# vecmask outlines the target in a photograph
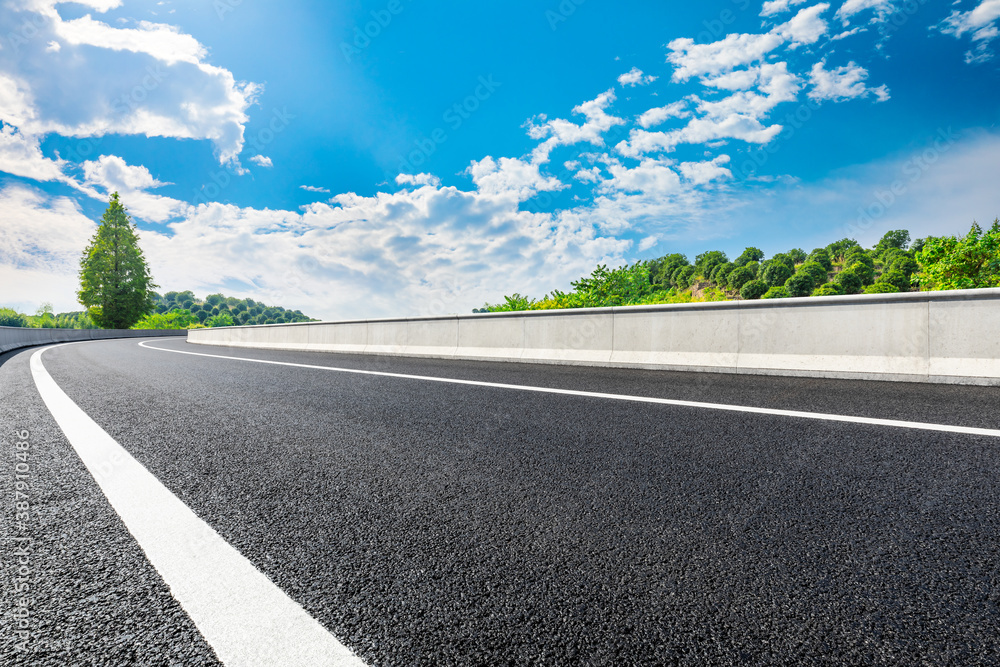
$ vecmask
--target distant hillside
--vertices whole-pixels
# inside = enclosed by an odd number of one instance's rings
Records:
[[[807,253],[798,247],[765,260],[765,252],[750,246],[732,262],[721,249],[700,253],[692,264],[685,255],[677,253],[613,269],[598,265],[591,275],[572,283],[572,292],[554,291],[538,300],[516,293],[506,297],[503,303],[489,304],[472,312],[495,312],[750,299],[882,293],[1000,287],[1000,219],[985,231],[975,222],[966,236],[927,237],[911,242],[908,230],[889,230],[872,249],[864,249],[856,240],[845,238]]]
[[[176,292],[171,291],[162,295],[154,294],[155,309],[154,315],[144,320],[157,320],[156,315],[165,316],[173,314],[175,322],[179,314],[190,313],[191,323],[209,326],[267,324],[289,323],[315,321],[298,310],[288,310],[279,306],[270,306],[252,299],[240,299],[219,294],[210,294],[203,299],[197,298],[192,291]],[[135,328],[142,328],[142,320]]]

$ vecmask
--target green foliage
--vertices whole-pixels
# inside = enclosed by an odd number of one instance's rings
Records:
[[[995,220],[990,229],[985,231],[975,222],[965,237],[928,237],[917,255],[920,271],[915,277],[923,290],[935,290],[982,288],[1000,286],[1000,220]]]
[[[852,250],[862,248],[856,240],[845,238],[830,244],[825,248],[832,261],[842,261]]]
[[[727,278],[737,267],[732,263],[726,263],[718,266],[713,272],[711,278],[719,287],[724,288],[728,286]]]
[[[843,289],[838,283],[826,283],[814,289],[811,296],[834,296],[843,294]]]
[[[767,263],[781,263],[785,264],[788,268],[794,272],[795,262],[792,257],[792,256],[786,253],[776,253]]]
[[[231,315],[227,312],[212,317],[205,321],[205,326],[213,328],[220,327],[233,326],[234,322]]]
[[[873,283],[875,279],[875,272],[872,266],[861,261],[857,261],[848,264],[848,270],[852,271],[861,281],[862,285],[869,285]]]
[[[761,298],[765,299],[786,298],[790,296],[784,286],[772,286],[765,293]]]
[[[813,281],[813,286],[809,289],[827,282],[828,272],[823,265],[816,261],[808,261],[800,266],[797,273],[803,273],[811,277]]]
[[[763,280],[755,279],[744,284],[740,291],[741,298],[747,300],[758,299],[768,292],[768,286]]]
[[[715,250],[717,251],[710,251],[697,255],[695,259],[695,265],[697,273],[709,279],[716,267],[728,263],[728,258],[724,252]]]
[[[138,241],[136,230],[116,192],[112,195],[97,231],[84,252],[80,264],[80,289],[77,295],[80,303],[86,307],[91,318],[102,328],[117,329],[128,329],[146,314],[153,311],[152,289],[154,285]]]
[[[881,283],[885,283],[894,287],[896,291],[908,291],[910,284],[910,280],[903,272],[896,268],[892,268],[882,273],[875,285]],[[866,288],[866,293],[869,293]]]
[[[910,241],[910,233],[906,230],[894,230],[886,233],[876,245],[873,251],[876,256],[882,256],[888,251],[894,249],[901,250],[905,250]]]
[[[806,253],[800,248],[794,248],[785,254],[793,261],[793,265],[796,264],[800,264],[806,261],[807,257]]]
[[[770,287],[775,287],[782,286],[793,275],[793,270],[788,264],[783,261],[783,257],[778,259],[772,259],[763,272],[762,279]]]
[[[836,275],[835,281],[844,294],[854,294],[860,292],[863,286],[862,280],[852,268],[847,268]]]
[[[504,297],[505,303],[493,305],[487,304],[485,305],[482,312],[508,312],[528,310],[535,302],[531,298],[515,293],[512,295]]]
[[[145,316],[136,323],[132,328],[141,330],[190,329],[193,325],[198,324],[198,320],[189,311],[183,310],[175,310],[165,314],[161,313],[152,313]]]
[[[7,308],[0,308],[0,326],[13,327],[28,327],[29,323],[26,316],[11,309]]]
[[[876,282],[864,289],[864,294],[895,293],[901,291],[895,286],[886,282]]]
[[[737,266],[744,266],[751,262],[760,262],[765,256],[762,250],[755,247],[747,247],[743,252],[733,263]]]
[[[816,262],[823,266],[826,271],[829,272],[833,270],[832,260],[829,252],[824,248],[816,248],[811,252],[807,258],[806,262]]]
[[[737,266],[727,275],[727,283],[729,288],[735,290],[739,290],[748,282],[754,279],[755,275],[751,269],[745,266]]]
[[[671,284],[670,279],[672,275],[678,268],[690,265],[685,255],[679,253],[675,253],[653,260],[648,263],[648,269],[651,280],[655,285],[668,286]]]
[[[817,283],[814,277],[808,273],[801,271],[795,274],[786,280],[783,289],[787,292],[787,296],[794,297],[802,297],[809,296]]]

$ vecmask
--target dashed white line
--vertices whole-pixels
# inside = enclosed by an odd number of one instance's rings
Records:
[[[1000,430],[972,427],[832,414],[691,401],[653,397],[595,392],[525,385],[519,385],[460,379],[366,370],[248,358],[160,348],[149,345],[147,340],[138,345],[152,350],[212,358],[353,374],[370,375],[412,380],[486,387],[532,392],[655,404],[795,418],[871,425],[898,428],[996,437],[1000,437]]]
[[[231,667],[281,666],[288,667],[362,667],[366,665],[182,502],[70,399],[49,375],[41,361],[45,348],[33,353],[29,366],[41,397],[69,441],[148,558],[221,661]]]

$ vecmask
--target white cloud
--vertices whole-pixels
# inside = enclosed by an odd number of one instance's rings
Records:
[[[514,195],[518,200],[523,201],[542,191],[555,191],[567,187],[556,178],[542,175],[538,164],[517,158],[502,157],[496,160],[488,156],[481,160],[472,162],[468,172],[481,193],[493,195]]]
[[[656,246],[659,240],[657,236],[653,235],[652,236],[648,236],[641,239],[638,245],[638,252],[644,252]]]
[[[770,16],[787,11],[793,6],[806,2],[806,0],[770,0],[763,3],[763,7],[760,16]]]
[[[617,81],[623,86],[628,86],[633,87],[637,85],[647,85],[655,81],[658,77],[650,75],[645,75],[641,70],[634,66],[630,71],[619,76]]]
[[[253,156],[249,158],[251,162],[265,168],[273,168],[273,160],[269,157],[258,154]]]
[[[644,128],[648,128],[662,123],[670,118],[685,118],[690,117],[691,113],[684,108],[688,105],[683,101],[680,101],[661,107],[649,109],[639,116],[638,120],[638,124]]]
[[[436,187],[440,187],[440,179],[432,174],[423,173],[413,175],[405,174],[398,174],[396,178],[396,183],[400,185],[429,186]]]
[[[0,170],[17,176],[28,178],[38,181],[59,181],[64,180],[63,169],[64,162],[47,158],[42,154],[37,137],[26,136],[10,125],[2,125],[0,129]]]
[[[585,122],[579,125],[563,119],[548,119],[543,116],[537,117],[541,124],[530,121],[528,125],[528,134],[533,139],[546,139],[535,148],[532,154],[532,163],[541,164],[547,161],[551,152],[555,147],[585,142],[597,146],[603,145],[603,134],[612,127],[626,123],[623,119],[610,115],[606,111],[616,99],[614,91],[609,89],[593,100],[575,106],[572,113],[584,115]]]
[[[812,88],[807,95],[816,101],[831,100],[837,102],[874,94],[879,102],[889,100],[889,92],[885,85],[870,89],[865,82],[868,76],[867,70],[851,61],[845,66],[841,66],[831,70],[825,69],[825,60],[813,65],[810,74],[810,81]]]
[[[827,34],[828,24],[819,16],[828,9],[830,5],[826,3],[821,3],[801,10],[791,19],[775,29],[780,35],[791,42],[790,48],[795,48],[801,45],[808,45],[816,43],[821,37]]]
[[[83,185],[76,187],[86,194],[97,199],[105,199],[113,192],[119,192],[131,215],[150,222],[160,223],[182,216],[191,208],[185,202],[145,191],[170,184],[156,180],[145,166],[130,166],[124,159],[118,156],[101,155],[96,161],[87,161],[82,164],[84,179]]]
[[[953,10],[950,16],[941,24],[940,29],[945,33],[960,38],[967,33],[971,33],[971,38],[976,46],[966,53],[966,62],[971,64],[984,62],[992,58],[993,54],[989,47],[990,43],[999,35],[998,22],[1000,18],[1000,0],[983,0],[973,9],[965,12]]]
[[[329,194],[330,190],[326,188],[316,186],[304,185],[300,185],[299,188],[309,192],[320,193],[324,193]]]
[[[836,13],[835,17],[842,20],[845,26],[849,24],[849,19],[857,14],[869,9],[873,9],[876,15],[874,21],[881,21],[888,17],[894,9],[894,0],[846,0]]]
[[[683,177],[695,185],[703,185],[721,179],[731,178],[732,174],[730,169],[721,166],[730,162],[730,157],[727,155],[721,155],[711,160],[696,162],[684,162],[678,165],[678,168]]]
[[[774,33],[764,34],[730,34],[722,40],[707,44],[696,44],[692,38],[677,38],[668,44],[669,53],[667,59],[675,68],[672,78],[676,81],[683,82],[695,76],[717,74],[760,61],[769,53],[780,46],[784,41],[783,37]]]
[[[603,181],[603,175],[601,169],[596,166],[590,167],[592,168],[579,170],[574,176],[575,179],[585,183],[597,183]]]
[[[638,167],[628,168],[620,164],[609,164],[608,169],[612,177],[602,183],[602,189],[608,191],[637,192],[647,195],[657,195],[662,196],[678,193],[681,189],[680,179],[676,171],[671,168],[674,163],[670,160],[646,158],[641,161]]]
[[[206,63],[207,51],[196,39],[173,26],[141,21],[130,27],[115,27],[87,15],[65,21],[55,9],[55,0],[38,0],[29,6],[0,11],[0,34],[9,35],[9,48],[0,49],[0,119],[35,137],[54,132],[68,137],[87,137],[117,134],[211,140],[222,163],[234,162],[243,148],[246,111],[260,92],[260,85],[236,81],[231,71]],[[99,12],[117,6],[110,2],[84,3]],[[34,32],[29,40],[19,28],[31,24]]]

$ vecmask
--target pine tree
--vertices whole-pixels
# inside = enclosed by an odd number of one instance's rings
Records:
[[[152,290],[155,286],[138,243],[137,231],[116,191],[112,196],[97,231],[84,252],[81,260],[79,302],[87,308],[87,313],[99,327],[109,329],[128,329],[153,310]]]

